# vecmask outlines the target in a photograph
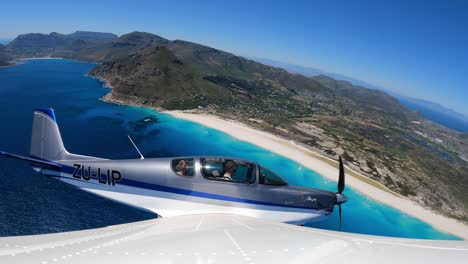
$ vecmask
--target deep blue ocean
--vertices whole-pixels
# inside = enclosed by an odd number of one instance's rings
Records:
[[[468,132],[468,120],[453,113],[447,113],[447,111],[443,111],[439,108],[434,107],[429,105],[425,103],[418,102],[418,100],[414,100],[406,98],[407,97],[398,96],[397,97],[401,104],[412,110],[415,110],[421,112],[425,118],[451,129],[461,132]]]
[[[126,135],[131,135],[145,157],[181,156],[186,155],[230,155],[257,161],[274,170],[287,179],[289,184],[336,190],[336,182],[330,181],[316,173],[288,159],[247,143],[235,139],[223,133],[191,122],[185,121],[145,108],[117,105],[104,102],[98,99],[110,91],[100,81],[84,76],[95,64],[58,59],[54,60],[30,60],[17,66],[0,69],[0,150],[28,156],[33,109],[39,107],[54,107],[65,145],[70,152],[115,159],[124,158],[139,158]],[[113,202],[81,191],[60,181],[36,173],[22,162],[6,159],[0,159],[0,236],[23,235],[67,231],[94,228],[154,218],[153,214]],[[390,236],[430,239],[459,239],[454,236],[438,231],[427,224],[390,207],[377,202],[347,187],[345,193],[351,198],[344,206],[342,231]],[[335,230],[339,229],[337,209],[327,221],[309,225],[313,227]],[[142,122],[149,117],[157,122]]]

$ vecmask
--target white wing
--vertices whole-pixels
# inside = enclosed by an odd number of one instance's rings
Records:
[[[468,242],[419,240],[389,238],[328,231],[285,224],[264,221],[254,218],[225,214],[207,214],[158,219],[90,230],[42,235],[0,238],[0,263],[37,263],[41,264],[54,263],[360,263],[445,263],[465,263],[468,258]]]

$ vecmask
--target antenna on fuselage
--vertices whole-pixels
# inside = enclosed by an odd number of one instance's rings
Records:
[[[130,141],[135,148],[139,154],[140,155],[140,159],[144,159],[144,157],[134,142],[130,136],[129,134],[128,137]]]

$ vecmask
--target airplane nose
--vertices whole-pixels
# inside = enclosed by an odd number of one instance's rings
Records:
[[[343,194],[337,193],[336,195],[337,199],[336,200],[336,204],[342,204],[348,201],[348,197],[347,196]]]

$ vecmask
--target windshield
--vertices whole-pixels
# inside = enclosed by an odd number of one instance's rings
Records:
[[[287,182],[284,180],[279,176],[268,169],[263,167],[260,167],[259,171],[260,177],[259,181],[261,185],[262,184],[269,185],[273,185],[278,186],[287,185]]]
[[[255,174],[254,176],[255,166],[252,164],[244,161],[228,159],[218,158],[201,158],[202,169],[201,171],[203,176],[207,179],[211,180],[226,181],[240,183],[255,183]]]

